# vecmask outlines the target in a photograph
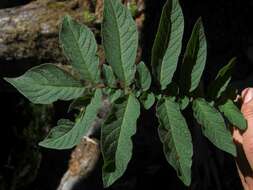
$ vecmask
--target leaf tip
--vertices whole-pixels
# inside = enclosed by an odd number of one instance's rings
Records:
[[[17,85],[18,80],[17,79],[19,78],[14,78],[4,77],[3,79],[14,87],[18,89],[16,85]]]
[[[230,61],[229,60],[229,64],[231,64],[231,67],[234,67],[236,64],[238,60],[237,61],[237,57],[232,57]]]
[[[190,176],[184,180],[183,181],[184,185],[189,187],[191,184],[191,176]]]
[[[44,148],[48,148],[48,145],[47,147],[44,139],[42,142],[41,140],[38,144],[39,146]]]
[[[115,183],[116,179],[112,179],[112,181],[110,175],[111,177],[111,173],[107,173],[107,172],[103,174],[103,179],[102,177],[103,182],[103,186],[104,188],[108,188],[109,187]]]
[[[6,82],[10,83],[16,79],[14,78],[5,77],[3,78]]]
[[[62,20],[63,22],[66,21],[71,21],[72,19],[73,18],[69,15],[67,14],[63,16]]]

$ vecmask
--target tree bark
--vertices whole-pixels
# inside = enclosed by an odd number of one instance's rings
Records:
[[[22,6],[18,7],[4,9],[0,9],[0,59],[5,61],[30,59],[40,63],[46,62],[57,63],[65,63],[66,61],[59,46],[58,38],[59,26],[62,17],[67,14],[72,16],[75,19],[87,25],[93,29],[95,34],[99,34],[99,24],[102,20],[103,0],[98,0],[94,1],[90,0],[36,0]],[[134,11],[136,22],[139,30],[141,30],[144,18],[143,10],[144,8],[144,4],[143,0],[129,0],[125,3],[131,11]]]
[[[69,162],[69,166],[68,169],[63,176],[57,190],[72,190],[83,179],[87,177],[93,171],[96,166],[100,156],[100,151],[99,144],[98,140],[87,137],[83,137],[81,141],[74,150],[71,155],[71,158]]]
[[[85,17],[83,13],[84,9],[91,11],[87,0],[82,1],[74,0],[37,0],[23,6],[5,9],[0,10],[0,60],[12,60],[29,59],[42,60],[54,62],[63,62],[65,61],[58,44],[58,40],[59,24],[63,16],[67,14],[82,22],[85,22]]]

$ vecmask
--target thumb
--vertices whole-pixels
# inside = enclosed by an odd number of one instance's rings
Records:
[[[243,89],[242,95],[243,101],[242,105],[241,110],[244,116],[247,121],[248,128],[247,129],[242,135],[243,143],[243,148],[247,159],[252,169],[253,169],[253,88],[248,88],[244,90]]]

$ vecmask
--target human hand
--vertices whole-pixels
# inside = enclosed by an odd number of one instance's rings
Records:
[[[245,190],[253,190],[253,88],[247,88],[242,91],[241,97],[242,95],[242,104],[241,111],[247,121],[248,127],[246,131],[242,132],[237,129],[233,129],[233,138],[237,146],[237,150],[238,156],[237,154],[236,162],[240,178],[242,182],[242,184]]]

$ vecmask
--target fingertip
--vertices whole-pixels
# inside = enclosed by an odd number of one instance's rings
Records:
[[[253,88],[247,88],[243,90],[241,94],[242,98],[243,104],[245,104],[249,102],[253,99]]]
[[[248,88],[244,88],[241,93],[242,98],[248,89],[249,91],[249,86]]]

